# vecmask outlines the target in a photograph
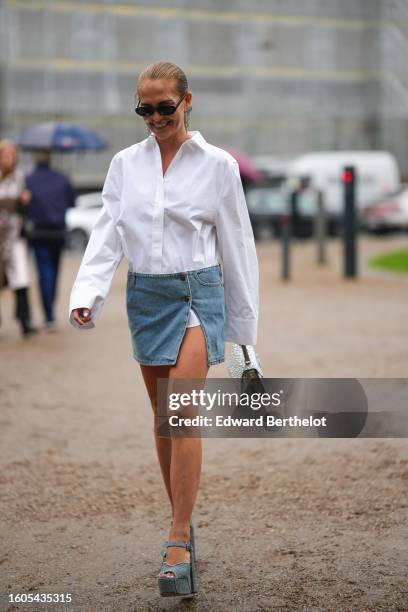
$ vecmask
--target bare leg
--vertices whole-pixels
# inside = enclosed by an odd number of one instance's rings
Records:
[[[157,404],[157,378],[168,378],[171,366],[147,366],[140,364],[142,374],[147,389],[154,415],[154,423],[153,430],[158,458],[162,474],[166,489],[172,508],[173,514],[173,506],[170,482],[171,451],[172,443],[171,438],[158,437],[156,426]]]
[[[186,542],[189,540],[190,520],[197,495],[201,471],[202,455],[202,446],[200,437],[181,436],[172,438],[172,454],[170,478],[173,503],[173,521],[169,533],[169,539],[181,540]],[[205,379],[208,373],[207,356],[207,351],[204,334],[200,325],[187,329],[181,348],[177,364],[170,369],[169,380],[180,378]],[[186,549],[170,547],[167,554],[167,562],[173,564],[189,560],[190,553]]]
[[[172,505],[173,521],[169,533],[169,539],[175,539],[187,542],[189,538],[189,524],[198,489],[201,470],[202,454],[201,438],[184,437],[160,438],[156,437],[156,446],[158,450],[160,464],[168,493]],[[187,328],[180,349],[177,363],[169,369],[168,376],[169,380],[179,378],[196,378],[205,379],[208,373],[207,352],[204,335],[201,326]],[[159,371],[162,366],[141,366],[143,375],[150,395],[150,388],[153,397],[152,406],[156,412],[157,402],[155,382],[157,378],[166,376],[163,369]],[[189,560],[189,551],[181,548],[169,547],[167,553],[167,561],[171,564]]]

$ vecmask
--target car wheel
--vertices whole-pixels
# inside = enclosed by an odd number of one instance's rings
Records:
[[[272,224],[271,222],[270,229],[272,238],[276,240],[277,239],[281,238],[282,234],[281,226],[279,222],[273,222]]]
[[[259,240],[259,229],[257,225],[253,224],[252,227],[254,238],[256,241]]]
[[[342,237],[343,233],[343,226],[341,222],[329,222],[327,232],[328,236],[333,237]]]
[[[68,233],[67,240],[67,245],[70,250],[82,252],[84,251],[88,243],[89,237],[85,231],[81,229],[74,229]]]

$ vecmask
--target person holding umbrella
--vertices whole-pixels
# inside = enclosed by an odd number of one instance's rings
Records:
[[[257,335],[258,307],[258,264],[255,245],[237,162],[229,153],[207,142],[199,131],[187,131],[192,97],[185,74],[181,68],[171,62],[157,62],[144,69],[138,79],[136,113],[143,118],[148,131],[147,138],[117,153],[112,159],[102,193],[103,207],[95,224],[71,292],[68,318],[74,327],[84,330],[94,327],[110,288],[115,271],[125,255],[129,264],[126,293],[126,304],[133,356],[139,363],[154,414],[154,432],[159,461],[172,512],[172,519],[162,553],[163,563],[158,576],[159,593],[163,596],[197,593],[196,556],[192,513],[198,489],[201,467],[201,438],[186,436],[162,437],[159,430],[158,378],[167,379],[170,390],[176,379],[205,379],[210,366],[225,361],[225,341],[255,346]]]
[[[36,169],[27,176],[27,184],[32,194],[26,225],[26,234],[34,251],[38,274],[38,278],[46,329],[53,332],[56,328],[55,314],[54,310],[56,297],[61,256],[65,242],[65,215],[67,208],[75,205],[75,192],[68,178],[50,166],[51,152],[66,153],[93,151],[100,151],[107,148],[108,142],[93,130],[75,124],[53,121],[32,125],[22,130],[17,137],[17,142],[23,150],[33,152]]]
[[[50,151],[46,150],[34,152],[35,168],[26,178],[26,184],[31,193],[31,200],[28,210],[26,226],[29,240],[34,252],[38,275],[38,281],[44,315],[44,325],[47,330],[52,331],[56,329],[55,313],[54,309],[56,297],[61,256],[65,242],[65,217],[67,208],[75,205],[75,192],[69,180],[66,176],[50,167]]]

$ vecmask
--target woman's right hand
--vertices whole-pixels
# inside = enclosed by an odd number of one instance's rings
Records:
[[[72,313],[72,318],[80,325],[82,325],[91,321],[91,310],[88,308],[79,308],[72,310],[71,315]]]
[[[29,190],[25,189],[21,192],[20,197],[20,201],[22,205],[28,205],[30,202],[32,198],[32,194]]]

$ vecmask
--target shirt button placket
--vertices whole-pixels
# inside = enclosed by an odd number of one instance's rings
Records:
[[[192,301],[191,288],[188,276],[184,273],[183,272],[180,276],[184,279],[182,280],[187,280],[188,288],[190,295],[186,295],[181,298],[188,302],[192,303],[190,302]]]
[[[162,273],[163,234],[164,226],[164,183],[161,165],[161,161],[160,152],[158,152],[158,158],[156,155],[157,183],[157,187],[155,197],[152,224],[152,235],[151,258],[151,267],[152,273]]]

